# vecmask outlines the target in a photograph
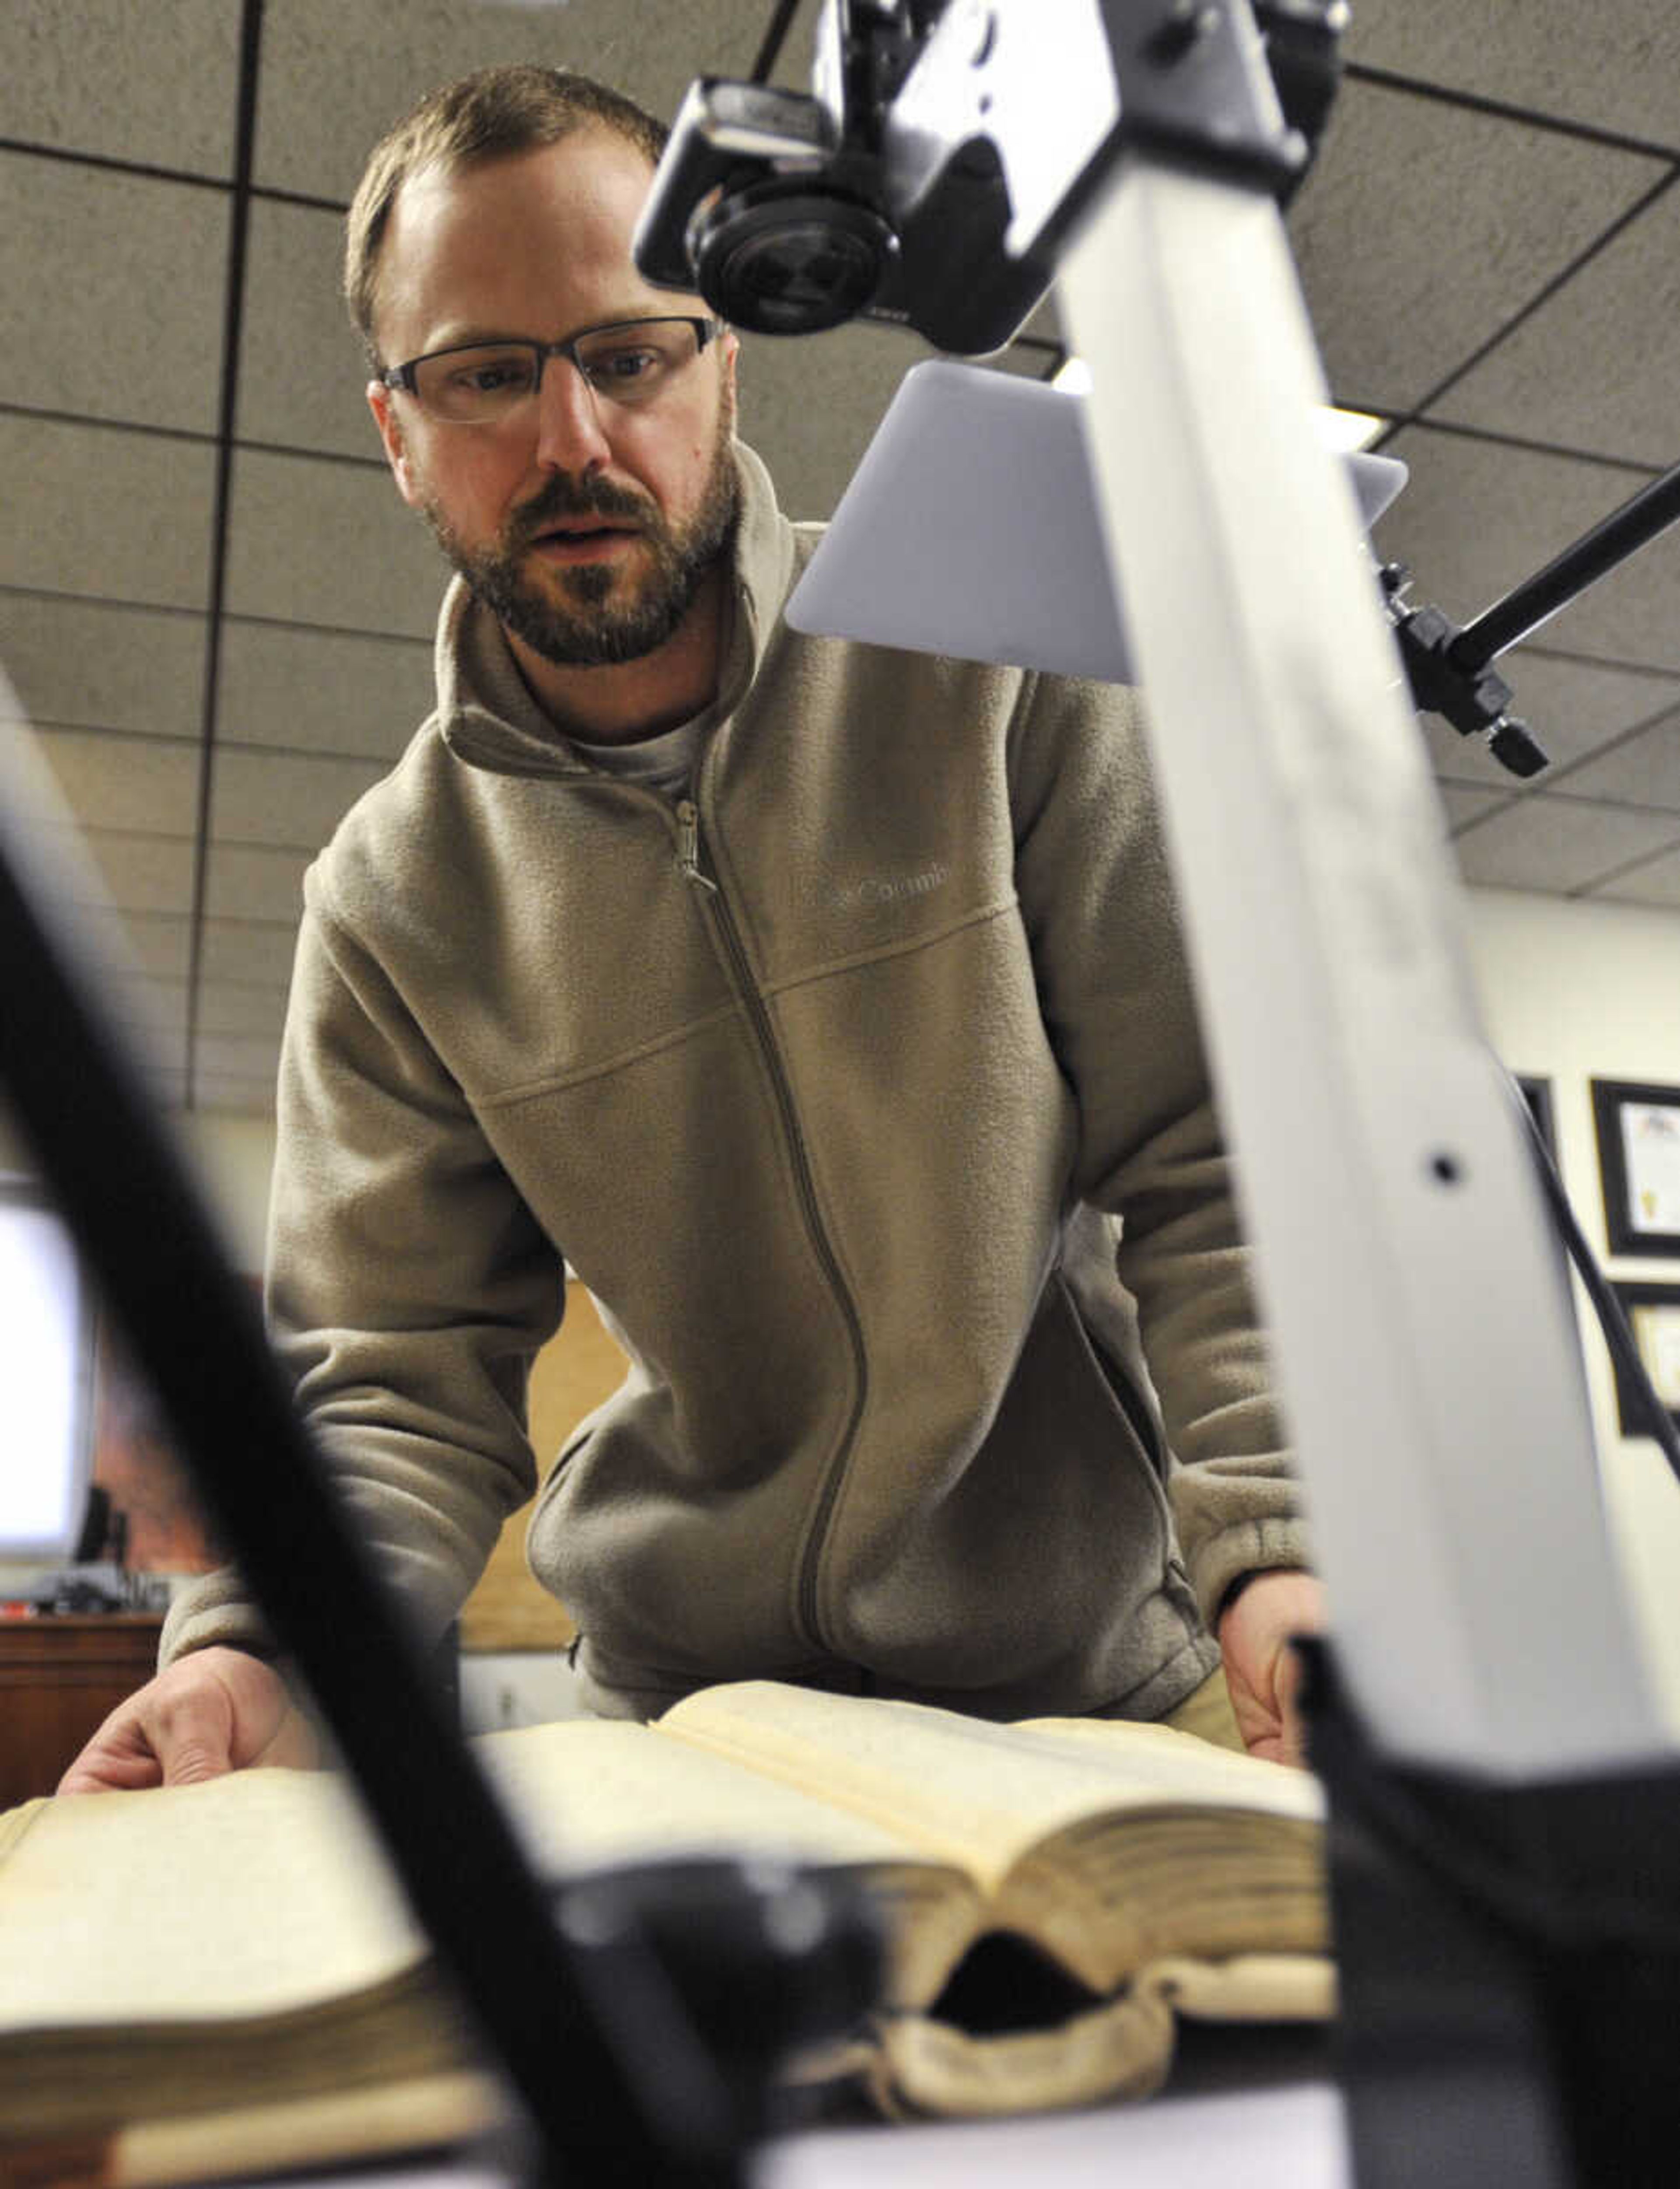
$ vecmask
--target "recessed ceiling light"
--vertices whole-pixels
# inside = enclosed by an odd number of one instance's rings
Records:
[[[1353,452],[1367,448],[1393,421],[1381,416],[1325,406],[1315,412],[1321,435],[1329,447],[1340,451]]]

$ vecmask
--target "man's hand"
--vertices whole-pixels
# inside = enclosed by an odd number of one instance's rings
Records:
[[[67,1771],[56,1790],[67,1794],[190,1784],[260,1764],[312,1768],[320,1761],[318,1742],[308,1719],[297,1709],[281,1677],[261,1660],[230,1648],[215,1647],[182,1658],[113,1711]]]
[[[1304,1728],[1296,1699],[1301,1670],[1299,1658],[1287,1646],[1293,1635],[1322,1632],[1327,1621],[1322,1586],[1313,1575],[1294,1570],[1259,1574],[1245,1586],[1219,1621],[1218,1637],[1237,1725],[1251,1754],[1298,1766],[1306,1761]]]

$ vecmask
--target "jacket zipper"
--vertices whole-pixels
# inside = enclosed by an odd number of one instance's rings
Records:
[[[801,1560],[798,1585],[799,1615],[809,1641],[823,1648],[817,1605],[817,1570],[828,1530],[863,1411],[867,1393],[868,1367],[861,1320],[823,1223],[808,1157],[792,1094],[766,1007],[758,990],[730,906],[717,881],[702,868],[699,806],[686,796],[676,803],[679,865],[686,879],[706,891],[729,964],[768,1073],[792,1163],[802,1217],[821,1270],[840,1310],[854,1358],[854,1400],[843,1435],[824,1474]]]
[[[679,864],[686,880],[702,887],[720,901],[720,912],[724,911],[717,884],[703,871],[699,863],[699,820],[698,810],[693,800],[685,798],[677,803],[676,812],[679,826]],[[736,961],[732,952],[732,965]]]

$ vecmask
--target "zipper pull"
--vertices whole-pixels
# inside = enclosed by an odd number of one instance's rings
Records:
[[[699,864],[699,815],[697,806],[692,800],[685,799],[677,803],[676,812],[679,825],[679,865],[686,879],[716,894],[717,885],[702,870]]]

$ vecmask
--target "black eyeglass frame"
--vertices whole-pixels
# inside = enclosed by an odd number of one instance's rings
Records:
[[[555,342],[545,343],[530,337],[502,337],[449,346],[379,370],[378,378],[382,385],[407,393],[419,403],[418,369],[434,359],[489,348],[521,348],[533,352],[536,359],[535,378],[530,393],[533,399],[540,394],[548,359],[563,355],[571,363],[591,394],[599,393],[577,355],[577,346],[591,337],[638,326],[689,325],[695,331],[697,360],[711,341],[724,331],[725,322],[711,315],[657,314],[591,325]],[[426,415],[444,424],[486,425],[500,422],[497,419],[450,419],[427,410]]]

